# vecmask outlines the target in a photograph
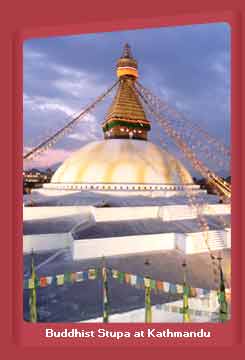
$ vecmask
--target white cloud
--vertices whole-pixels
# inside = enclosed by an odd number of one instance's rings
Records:
[[[68,116],[74,115],[78,112],[78,108],[72,107],[68,105],[64,104],[62,99],[54,98],[50,98],[42,96],[30,96],[26,94],[24,94],[23,99],[24,106],[24,110],[39,111],[49,112],[56,111],[60,111],[64,113]]]
[[[53,70],[58,73],[60,79],[53,81],[53,86],[72,97],[79,99],[91,97],[95,97],[101,95],[101,93],[105,91],[106,87],[99,84],[95,76],[89,72],[83,71],[79,71],[71,68],[53,64],[52,65]]]
[[[51,167],[56,164],[62,162],[71,155],[73,151],[63,150],[65,149],[50,149],[48,152],[44,153],[35,159],[26,161],[24,163],[24,168],[26,169],[30,168],[43,167],[41,168]]]

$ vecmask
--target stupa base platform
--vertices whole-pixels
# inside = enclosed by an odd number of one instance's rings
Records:
[[[158,196],[171,196],[180,195],[189,191],[193,191],[197,194],[205,194],[207,190],[202,190],[199,185],[191,184],[182,185],[180,184],[173,184],[151,183],[48,183],[43,185],[43,190],[49,190],[50,195],[52,194],[51,190],[56,191],[91,191],[103,193],[104,192],[107,194],[111,192],[115,195],[120,195],[124,196],[126,192],[128,196],[129,195],[139,195],[139,193],[143,195],[150,195],[152,191]]]

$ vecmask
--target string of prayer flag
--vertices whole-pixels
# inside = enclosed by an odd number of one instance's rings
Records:
[[[58,274],[51,276],[40,276],[38,277],[35,273],[35,276],[32,275],[29,279],[24,279],[24,285],[23,283],[24,289],[27,289],[32,290],[39,287],[44,288],[53,284],[58,285],[56,286],[61,286],[65,284],[71,284],[88,280],[96,280],[98,276],[98,269],[96,268],[91,268],[85,271],[71,272],[66,272],[63,274]]]
[[[109,268],[109,275],[114,279],[118,281],[122,284],[130,285],[139,289],[145,289],[145,287],[149,287],[157,293],[159,294],[164,293],[169,293],[173,295],[186,295],[188,289],[188,297],[197,297],[208,295],[212,290],[207,289],[190,287],[185,284],[178,284],[170,283],[165,281],[152,279],[148,277],[144,277],[140,275],[132,274],[128,272],[124,272],[114,269]]]
[[[144,290],[146,286],[150,286],[152,291],[153,289],[156,294],[167,293],[174,295],[183,295],[185,291],[185,287],[188,287],[188,297],[201,297],[209,294],[214,291],[215,291],[217,295],[217,290],[213,290],[207,289],[190,287],[186,285],[180,284],[176,284],[165,281],[153,279],[148,278],[141,275],[132,274],[128,272],[124,272],[114,269],[107,267],[107,273],[111,278],[116,280],[120,283],[129,285]],[[84,271],[70,272],[66,272],[62,274],[58,274],[51,276],[40,276],[38,277],[35,273],[35,277],[31,277],[28,279],[24,279],[23,287],[30,290],[38,287],[43,288],[52,285],[61,286],[67,284],[71,284],[85,281],[90,280],[97,280],[99,273],[99,268],[90,268]],[[221,293],[221,298],[223,293],[223,292],[219,290],[218,292]],[[225,291],[229,291],[226,288]],[[224,301],[222,306],[224,307]]]

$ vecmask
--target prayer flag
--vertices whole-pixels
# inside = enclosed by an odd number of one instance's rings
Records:
[[[46,287],[47,285],[47,279],[44,275],[43,277],[40,277],[39,280],[39,286],[42,287]]]
[[[125,273],[120,271],[118,275],[118,279],[120,283],[123,283],[124,282],[125,274]]]
[[[88,280],[88,271],[84,271],[83,274],[83,278],[84,280]]]
[[[196,288],[190,287],[190,296],[192,297],[196,297],[197,295],[197,293]]]
[[[136,286],[137,278],[137,276],[132,274],[131,275],[131,284],[132,286]]]
[[[97,270],[94,268],[90,269],[88,271],[88,279],[91,280],[95,280],[97,277]]]
[[[70,275],[70,281],[73,283],[77,281],[77,273],[75,272],[71,272]]]
[[[84,280],[83,276],[83,272],[76,272],[76,282],[80,282]]]
[[[163,291],[163,282],[158,280],[156,283],[157,290],[159,291]]]
[[[172,294],[176,294],[177,293],[177,289],[175,284],[170,284],[169,292]]]
[[[167,282],[163,282],[163,291],[165,292],[169,292],[170,287],[170,283]]]
[[[64,282],[67,283],[71,282],[71,278],[70,274],[72,273],[69,272],[65,272],[64,277]]]
[[[114,279],[118,279],[119,275],[119,274],[118,270],[116,270],[112,269],[112,276]]]
[[[125,273],[125,282],[126,284],[130,284],[131,278],[131,274],[127,273]]]
[[[48,276],[46,277],[47,285],[51,285],[53,280],[53,277],[52,276]]]
[[[64,284],[64,274],[59,274],[57,275],[56,276],[56,282],[58,286],[60,286]]]
[[[150,285],[151,289],[157,290],[156,289],[156,280],[152,279],[151,278]]]
[[[178,294],[182,294],[183,292],[183,285],[176,284],[176,289]]]

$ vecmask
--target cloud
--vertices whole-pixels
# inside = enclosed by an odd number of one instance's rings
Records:
[[[70,151],[65,150],[61,149],[50,149],[48,153],[44,153],[39,157],[35,159],[35,158],[32,160],[26,161],[25,166],[25,168],[45,168],[52,167],[52,166],[64,161],[66,159],[73,153]],[[26,152],[28,148],[25,148]]]
[[[77,108],[69,106],[64,104],[62,100],[58,98],[57,99],[45,97],[43,96],[30,96],[26,94],[24,94],[23,101],[25,111],[39,112],[40,111],[48,113],[55,112],[59,112],[63,113],[68,116],[71,116],[76,114],[78,110]]]

